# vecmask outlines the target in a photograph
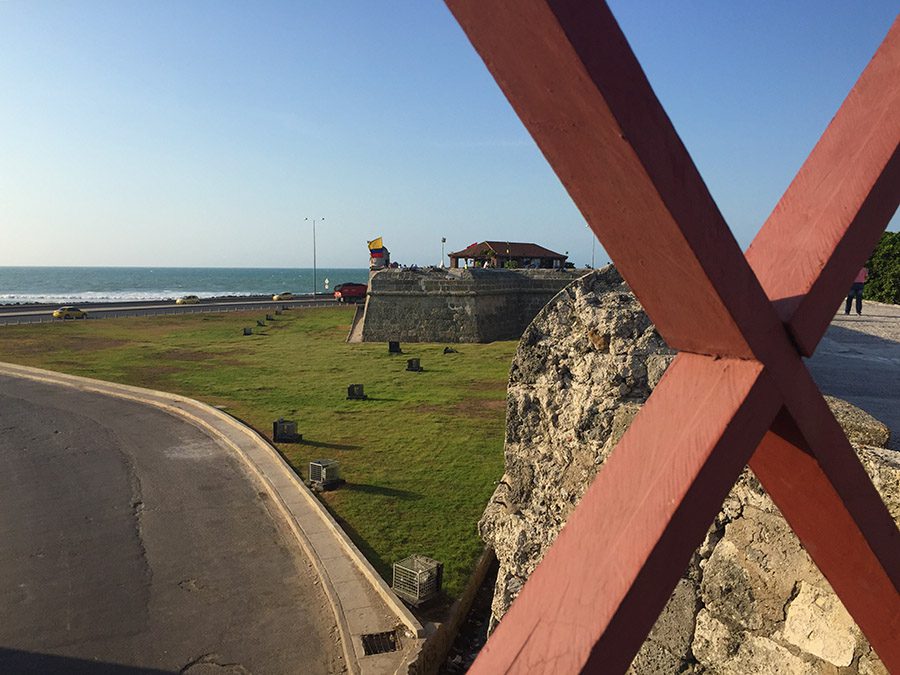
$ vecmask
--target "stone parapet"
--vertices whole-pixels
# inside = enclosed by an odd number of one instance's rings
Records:
[[[486,342],[519,338],[526,327],[549,300],[584,271],[568,270],[446,269],[384,269],[371,275],[361,334],[364,342],[397,340],[403,342]]]

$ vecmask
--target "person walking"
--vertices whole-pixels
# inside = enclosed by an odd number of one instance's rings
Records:
[[[850,315],[851,307],[854,297],[856,302],[856,311],[857,315],[861,315],[862,305],[863,290],[868,274],[867,268],[863,266],[854,280],[847,297],[845,307],[845,314]]]

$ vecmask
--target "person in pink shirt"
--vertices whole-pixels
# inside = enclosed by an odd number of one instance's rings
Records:
[[[845,314],[850,315],[851,307],[854,297],[856,301],[856,311],[857,315],[861,315],[862,305],[863,290],[868,274],[867,268],[863,267],[856,276],[847,297],[845,308]]]

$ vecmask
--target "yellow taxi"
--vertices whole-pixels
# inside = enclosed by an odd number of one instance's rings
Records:
[[[292,300],[294,296],[291,292],[282,292],[272,296],[272,301],[277,301]]]
[[[64,319],[87,319],[87,313],[75,306],[64,306],[59,308],[52,313],[53,318]]]
[[[195,295],[188,295],[180,297],[176,300],[176,304],[182,305],[183,304],[197,304],[200,302],[200,298]]]

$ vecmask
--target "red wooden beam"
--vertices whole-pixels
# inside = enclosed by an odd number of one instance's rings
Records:
[[[477,659],[471,673],[531,672],[570,673],[597,666],[596,672],[624,672],[652,626],[730,488],[778,411],[777,393],[756,361],[723,359],[679,353],[586,494]]]
[[[787,410],[782,410],[750,461],[750,467],[761,482],[818,567],[827,573],[828,581],[871,642],[881,646],[879,654],[886,663],[896,662],[900,655],[900,614],[895,603],[883,601],[896,595],[896,569],[893,570],[895,581],[883,572],[879,556],[870,546],[873,539],[884,546],[887,542],[880,538],[866,537],[858,523],[870,522],[852,513],[844,499],[814,456]],[[863,490],[872,487],[864,473]]]
[[[832,318],[835,305],[833,300],[847,291],[858,269],[862,266],[900,204],[900,30],[900,16],[808,158],[747,251],[746,258],[805,356],[810,356]]]
[[[730,283],[736,264],[744,261],[740,250],[681,141],[655,96],[608,8],[601,3],[547,2],[540,0],[448,0],[448,5],[580,210],[669,345],[680,350],[748,358],[754,355],[732,314],[736,311],[772,313],[757,282],[748,274],[744,284]],[[709,334],[698,337],[697,325],[714,327]]]
[[[800,353],[811,353],[857,265],[900,198],[897,169],[900,32],[895,27],[752,249],[750,268],[606,6],[577,0],[448,0],[449,6],[591,226],[669,344],[682,351],[713,356],[743,377],[718,377],[708,358],[681,354],[617,448],[474,665],[473,673],[489,673],[536,668],[554,672],[599,668],[606,672],[625,671],[744,462],[783,403],[783,417],[761,443],[753,462],[792,525],[888,667],[900,671],[900,646],[890,638],[900,612],[900,544],[897,529],[803,364]],[[822,526],[832,514],[843,538],[830,543]],[[780,280],[777,266],[796,261],[801,269]],[[809,482],[784,481],[782,471],[800,471]],[[839,553],[852,543],[852,555]]]

